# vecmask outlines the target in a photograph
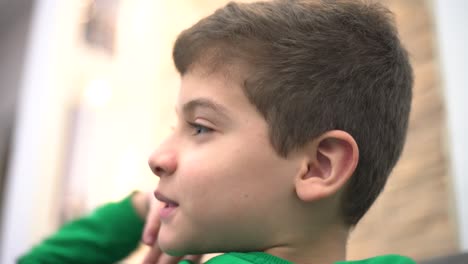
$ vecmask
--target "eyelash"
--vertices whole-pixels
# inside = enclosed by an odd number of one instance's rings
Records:
[[[200,124],[194,123],[192,123],[188,122],[188,123],[194,131],[193,135],[195,136],[208,133],[213,132],[213,129],[210,128]],[[199,131],[201,130],[204,130],[204,132]]]

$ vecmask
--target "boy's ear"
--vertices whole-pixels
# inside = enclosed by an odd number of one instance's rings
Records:
[[[304,147],[305,158],[300,170],[295,180],[296,193],[301,200],[308,202],[318,200],[332,195],[342,188],[348,180],[353,174],[357,166],[359,158],[359,152],[357,144],[353,137],[345,131],[337,130],[327,132],[316,138]]]

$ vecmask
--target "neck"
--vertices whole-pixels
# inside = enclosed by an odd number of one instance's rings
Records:
[[[266,249],[264,252],[295,263],[313,264],[320,263],[332,263],[345,260],[346,256],[346,244],[348,237],[348,229],[341,225],[330,225],[328,228],[319,234],[314,236],[313,233],[303,232],[296,236],[292,236],[288,243]]]

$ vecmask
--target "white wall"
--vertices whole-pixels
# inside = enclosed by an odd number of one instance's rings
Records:
[[[0,255],[0,263],[14,263],[18,255],[25,252],[33,241],[56,228],[56,222],[52,216],[56,215],[57,206],[56,191],[57,177],[61,162],[61,144],[63,140],[63,131],[64,115],[63,106],[66,100],[67,86],[63,83],[66,73],[58,67],[60,61],[69,61],[70,47],[73,26],[76,22],[71,1],[53,0],[36,1],[32,16],[30,32],[27,43],[24,63],[17,105],[17,113],[12,144],[11,157],[3,201],[3,214]]]
[[[33,5],[31,1],[23,1],[26,3],[17,0],[15,3],[20,5],[18,7],[5,4],[0,4],[0,187],[3,183],[4,179],[4,170],[6,167],[9,143],[9,137],[14,119],[16,103],[23,65],[24,57],[25,44],[29,36],[29,31],[30,19]],[[7,12],[1,8],[9,8]]]
[[[15,2],[3,2],[0,6],[0,102],[0,193],[3,197],[3,185],[6,179],[5,175],[8,161],[8,151],[10,144],[10,135],[14,121],[16,104],[23,66],[25,45],[29,36],[29,26],[33,3],[30,1],[17,1]],[[4,240],[0,240],[0,249],[3,242]],[[5,212],[0,212],[1,217]],[[3,221],[3,216],[0,222],[0,225]],[[2,203],[0,208],[4,208]],[[4,201],[1,197],[0,201]]]
[[[437,37],[441,66],[446,108],[447,112],[449,149],[451,165],[451,173],[453,181],[453,189],[455,192],[456,208],[459,231],[459,237],[461,249],[468,252],[468,1],[464,0],[436,0],[434,3],[434,11],[437,33]]]

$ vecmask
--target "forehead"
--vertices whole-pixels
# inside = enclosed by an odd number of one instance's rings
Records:
[[[229,76],[219,73],[215,73],[207,74],[194,71],[186,74],[181,77],[181,84],[178,97],[177,108],[184,106],[194,100],[198,100],[211,101],[216,104],[223,106],[232,111],[236,111],[244,109],[254,108],[254,106],[250,103],[245,95],[240,82]]]

